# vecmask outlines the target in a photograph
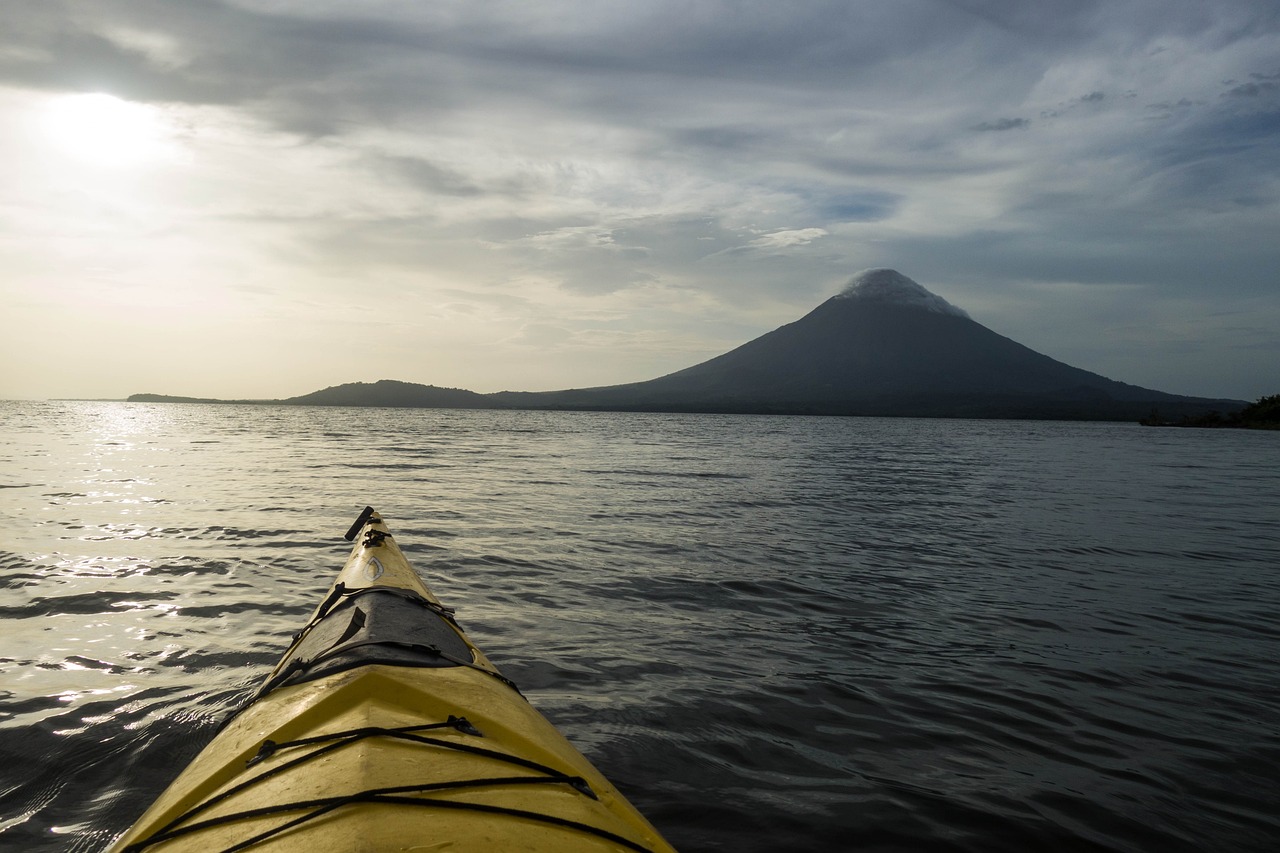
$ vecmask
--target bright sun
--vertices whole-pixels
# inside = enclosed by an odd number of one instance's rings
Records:
[[[170,153],[172,132],[156,108],[102,93],[92,93],[63,96],[50,103],[46,115],[46,127],[55,145],[67,155],[95,165],[118,167],[143,165],[164,158]]]

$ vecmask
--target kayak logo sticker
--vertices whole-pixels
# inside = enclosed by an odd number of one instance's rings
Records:
[[[376,557],[370,557],[369,563],[364,566],[364,575],[368,580],[373,581],[378,579],[384,574],[384,568],[380,562]]]

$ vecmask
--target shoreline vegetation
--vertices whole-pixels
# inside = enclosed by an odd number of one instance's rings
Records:
[[[1262,397],[1240,410],[1230,412],[1225,415],[1215,411],[1199,415],[1185,415],[1175,421],[1163,419],[1157,410],[1153,410],[1150,415],[1139,422],[1144,426],[1195,428],[1218,428],[1280,430],[1280,394]]]

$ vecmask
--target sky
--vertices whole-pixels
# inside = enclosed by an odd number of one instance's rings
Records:
[[[141,392],[232,398],[283,398],[342,383],[386,378],[480,391],[560,389],[646,380],[703,361],[806,314],[866,268],[897,269],[995,331],[1073,366],[1162,391],[1248,400],[1280,392],[1280,5],[1273,0],[840,0],[836,2],[289,0],[8,0],[0,29],[0,294],[4,307],[0,399],[114,398]]]

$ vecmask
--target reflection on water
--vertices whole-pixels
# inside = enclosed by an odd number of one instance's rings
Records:
[[[305,409],[245,406],[0,403],[0,621],[0,848],[95,851],[124,829],[266,673],[342,562],[348,547],[339,537],[365,502],[383,509],[410,558],[489,655],[678,845],[687,849],[1266,850],[1280,831],[1280,580],[1275,571],[1280,539],[1267,496],[1280,487],[1280,447],[1271,435],[1143,430],[1126,425],[570,413]]]

